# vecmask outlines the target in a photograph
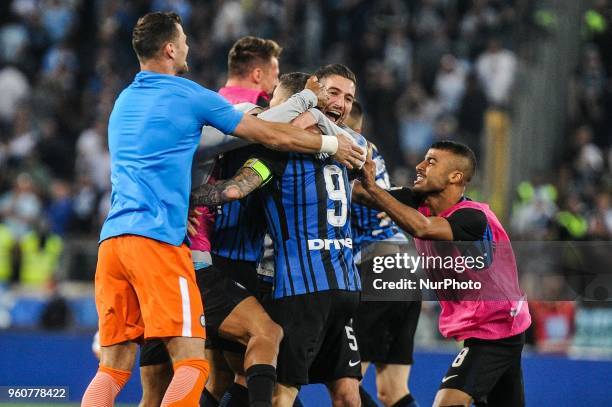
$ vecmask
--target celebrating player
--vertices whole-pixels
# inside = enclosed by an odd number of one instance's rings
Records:
[[[408,381],[413,360],[414,338],[421,308],[421,301],[392,302],[374,301],[361,301],[354,322],[354,326],[362,361],[362,374],[366,373],[369,363],[375,364],[377,397],[385,406],[404,407],[414,407],[416,403],[408,387]],[[405,235],[399,230],[396,224],[385,219],[379,219],[381,212],[353,201],[351,205],[351,220],[353,243],[353,252],[356,264],[362,260],[362,246],[367,247],[368,258],[396,253],[402,247],[397,244],[407,242]],[[376,183],[385,189],[391,188],[389,177],[384,160],[376,147],[372,144],[372,158],[376,167]],[[346,124],[358,133],[362,133],[363,119],[362,106],[355,100]],[[372,407],[377,405],[361,385],[359,389],[363,407]]]
[[[476,169],[476,160],[473,152],[465,145],[450,141],[441,141],[432,145],[422,162],[416,166],[417,176],[412,189],[405,188],[397,194],[399,200],[375,183],[375,163],[369,158],[363,170],[362,183],[374,203],[383,210],[404,230],[414,236],[418,252],[436,256],[440,247],[433,241],[469,241],[489,259],[486,268],[475,272],[482,281],[483,290],[473,293],[469,300],[461,300],[460,292],[438,292],[442,309],[439,321],[440,332],[445,336],[464,341],[464,345],[443,379],[434,402],[434,406],[470,406],[473,401],[479,403],[484,401],[493,406],[524,406],[524,396],[521,365],[521,355],[524,342],[524,333],[531,321],[527,305],[519,287],[515,260],[506,232],[488,205],[470,200],[464,196],[465,190]]]
[[[236,110],[220,96],[191,81],[177,76],[188,70],[187,62],[188,46],[178,15],[171,13],[150,13],[139,19],[134,29],[132,42],[142,68],[130,86],[118,96],[109,121],[109,143],[112,187],[111,208],[102,229],[95,283],[96,304],[99,317],[101,353],[100,368],[83,395],[82,406],[112,405],[115,398],[129,378],[136,354],[136,342],[143,338],[163,338],[174,363],[174,374],[161,405],[197,405],[208,374],[208,364],[203,357],[204,328],[201,323],[203,309],[188,248],[185,244],[191,160],[198,144],[201,127],[209,123],[225,133],[231,133],[278,149],[308,153],[325,152],[334,154],[338,161],[351,167],[359,164],[362,150],[348,138],[315,135],[287,124],[265,122]]]

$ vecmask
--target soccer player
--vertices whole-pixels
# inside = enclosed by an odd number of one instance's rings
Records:
[[[414,336],[418,322],[421,305],[420,301],[393,302],[371,301],[361,301],[354,322],[354,327],[361,355],[363,375],[371,362],[376,367],[376,385],[378,398],[385,406],[404,407],[413,407],[417,405],[408,387],[408,381],[413,360]],[[353,252],[357,266],[362,258],[362,247],[366,245],[369,258],[397,253],[400,248],[399,244],[408,242],[395,223],[380,219],[381,212],[353,201],[351,205],[351,220],[353,244]],[[386,190],[391,188],[390,182],[384,159],[376,147],[372,143],[372,159],[376,167],[375,182]],[[363,119],[363,112],[360,104],[355,100],[350,114],[345,123],[358,133],[362,133]],[[372,407],[377,405],[361,385],[359,389],[363,407]]]
[[[359,301],[360,280],[352,257],[350,223],[350,203],[351,189],[348,172],[331,157],[277,153],[261,148],[239,171],[253,181],[242,191],[247,193],[259,186],[267,184],[262,190],[267,224],[274,242],[275,260],[275,275],[274,298],[267,307],[272,318],[283,327],[285,336],[280,348],[277,371],[278,379],[274,404],[281,406],[292,405],[302,384],[325,383],[329,388],[334,405],[359,406],[358,380],[361,376],[359,351],[352,327],[352,320]],[[328,125],[341,124],[348,115],[355,95],[356,81],[353,73],[346,66],[335,64],[320,68],[315,74],[327,89],[330,99],[324,110],[326,118],[318,112]],[[295,73],[281,76],[281,83],[274,93],[272,101],[281,100],[303,87],[308,75]],[[216,186],[220,191],[227,187],[223,183]]]
[[[260,200],[253,194],[242,199],[223,204],[217,211],[211,250],[213,264],[223,274],[237,282],[251,293],[257,293],[257,262],[262,253],[266,228],[263,217],[256,215],[262,213],[263,209]],[[228,77],[225,85],[218,92],[233,104],[248,102],[263,107],[267,107],[274,89],[278,83],[279,67],[279,59],[282,49],[275,41],[247,35],[234,43],[228,54]],[[208,384],[205,395],[211,406],[227,392],[226,399],[234,398],[234,404],[247,399],[246,382],[242,368],[245,349],[244,345],[214,336],[207,340],[207,353],[210,357],[215,374]],[[218,164],[220,178],[228,178],[235,174],[242,164],[251,155],[252,147],[248,146],[224,154]]]
[[[197,406],[208,374],[208,363],[203,359],[204,331],[201,319],[203,309],[188,248],[185,244],[190,182],[191,160],[198,144],[201,128],[207,123],[221,130],[277,149],[307,153],[325,152],[334,153],[338,161],[351,167],[360,165],[361,149],[347,137],[315,135],[288,124],[266,122],[236,110],[220,96],[191,81],[178,76],[188,70],[187,61],[188,47],[179,16],[173,13],[149,13],[138,20],[133,32],[132,44],[142,68],[132,83],[117,98],[108,124],[112,189],[110,210],[101,232],[95,283],[95,293],[99,322],[101,352],[99,369],[83,396],[82,406],[112,405],[115,398],[129,378],[136,354],[136,342],[149,338],[163,338],[173,362],[174,374],[161,405]]]
[[[232,392],[222,401],[228,405],[249,405],[249,400],[267,399],[269,403],[272,394],[275,374],[269,366],[274,365],[278,351],[278,343],[282,336],[280,327],[272,322],[259,305],[252,306],[253,294],[240,285],[235,283],[230,274],[221,272],[210,261],[210,246],[211,230],[210,217],[206,216],[189,224],[188,229],[191,239],[191,252],[198,285],[205,303],[206,330],[208,338],[230,337],[236,339],[246,345],[250,356],[246,366],[252,374],[262,367],[250,369],[254,358],[262,362],[267,360],[269,375],[254,381],[243,378],[245,384],[249,382],[249,390],[244,385],[244,394]],[[140,370],[143,389],[142,407],[155,406],[160,404],[172,373],[171,361],[162,340],[149,340],[141,347],[140,360]],[[203,140],[194,159],[192,170],[192,192],[197,195],[201,189],[207,190],[210,186],[216,154],[233,150],[241,139],[226,135],[207,125],[202,131]],[[264,112],[253,103],[239,103],[236,108],[270,121],[288,122],[315,105],[326,100],[326,91],[317,81],[315,77],[310,77],[304,90],[290,97],[287,101]],[[220,404],[205,390],[201,405],[207,406]],[[240,358],[235,367],[238,372],[243,373],[244,360]],[[236,338],[236,331],[243,332],[244,337]],[[244,179],[235,179],[239,183],[243,183]],[[228,199],[222,199],[215,203],[222,203]],[[244,315],[244,309],[248,310],[248,315]],[[263,392],[268,396],[258,396]],[[211,370],[211,376],[216,373]]]
[[[473,152],[465,145],[450,141],[442,141],[432,144],[423,161],[416,166],[417,175],[412,189],[404,188],[396,194],[399,200],[375,183],[375,163],[369,158],[363,170],[362,183],[374,203],[383,210],[404,230],[414,236],[417,252],[431,256],[440,255],[438,249],[443,249],[437,241],[466,241],[488,259],[478,271],[462,273],[481,280],[481,291],[469,291],[470,297],[462,296],[458,290],[437,291],[441,307],[439,326],[442,335],[464,341],[464,346],[443,378],[433,406],[470,406],[472,402],[496,406],[524,406],[524,394],[521,364],[521,354],[525,338],[524,333],[531,321],[526,301],[519,287],[515,260],[507,234],[494,214],[486,204],[473,201],[464,196],[465,190],[476,169],[476,160]]]

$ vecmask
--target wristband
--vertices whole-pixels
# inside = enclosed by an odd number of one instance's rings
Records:
[[[322,135],[322,140],[321,147],[319,151],[319,152],[324,153],[330,154],[331,156],[335,155],[338,149],[338,140],[336,136]]]
[[[262,187],[270,181],[272,177],[272,173],[268,168],[263,162],[256,158],[251,158],[244,163],[243,167],[251,169],[259,175],[262,180]]]

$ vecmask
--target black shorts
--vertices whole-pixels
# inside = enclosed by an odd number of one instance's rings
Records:
[[[156,365],[171,362],[171,359],[165,345],[162,340],[158,339],[153,339],[149,340],[146,340],[140,348],[139,366],[142,367],[152,365]]]
[[[257,266],[255,262],[235,260],[211,254],[213,265],[218,269],[225,273],[230,278],[245,287],[248,291],[254,295],[257,291],[258,279],[257,270]]]
[[[447,388],[458,389],[470,395],[474,400],[475,406],[516,407],[521,407],[525,405],[524,390],[521,362],[521,356],[525,338],[523,333],[512,337],[496,340],[485,340],[472,338],[464,340],[464,347],[456,357],[442,380],[440,389]]]
[[[417,301],[407,302],[389,302],[371,301],[360,303],[354,322],[354,327],[358,342],[362,361],[389,364],[401,364],[412,365],[413,359],[414,337],[421,309],[421,302]]]
[[[248,297],[252,295],[244,286],[230,278],[226,273],[219,269],[214,265],[196,271],[196,280],[201,293],[204,306],[205,323],[207,338],[215,338],[219,337],[218,329],[221,324],[239,303]]]
[[[277,382],[296,386],[311,383],[324,383],[347,377],[361,378],[360,356],[357,342],[352,326],[352,320],[359,304],[359,292],[333,290],[276,299],[267,304],[269,315],[284,329],[284,338],[280,345],[277,369]]]

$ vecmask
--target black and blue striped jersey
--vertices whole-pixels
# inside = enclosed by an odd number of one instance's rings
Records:
[[[214,235],[211,252],[215,255],[235,260],[258,262],[263,252],[263,246],[265,234],[267,229],[265,220],[262,215],[263,211],[262,202],[254,193],[242,199],[219,206],[215,223]],[[245,161],[256,151],[254,146],[247,146],[224,155],[220,162],[219,178],[224,179],[233,176]]]
[[[347,169],[329,157],[318,157],[311,155],[292,153],[282,153],[260,148],[260,153],[252,156],[262,161],[270,170],[275,178],[263,188],[262,194],[268,229],[274,243],[275,261],[274,298],[278,298],[328,290],[360,291],[361,287],[358,271],[354,263],[352,249],[351,214],[350,201],[352,189]]]
[[[400,230],[394,222],[390,221],[382,221],[377,217],[381,211],[356,203],[351,203],[351,218],[353,245],[353,251],[357,258],[363,244],[372,241],[379,241],[388,239],[400,233]],[[383,158],[376,146],[372,144],[372,159],[376,166],[375,180],[380,187],[387,190],[391,187],[388,172]]]

